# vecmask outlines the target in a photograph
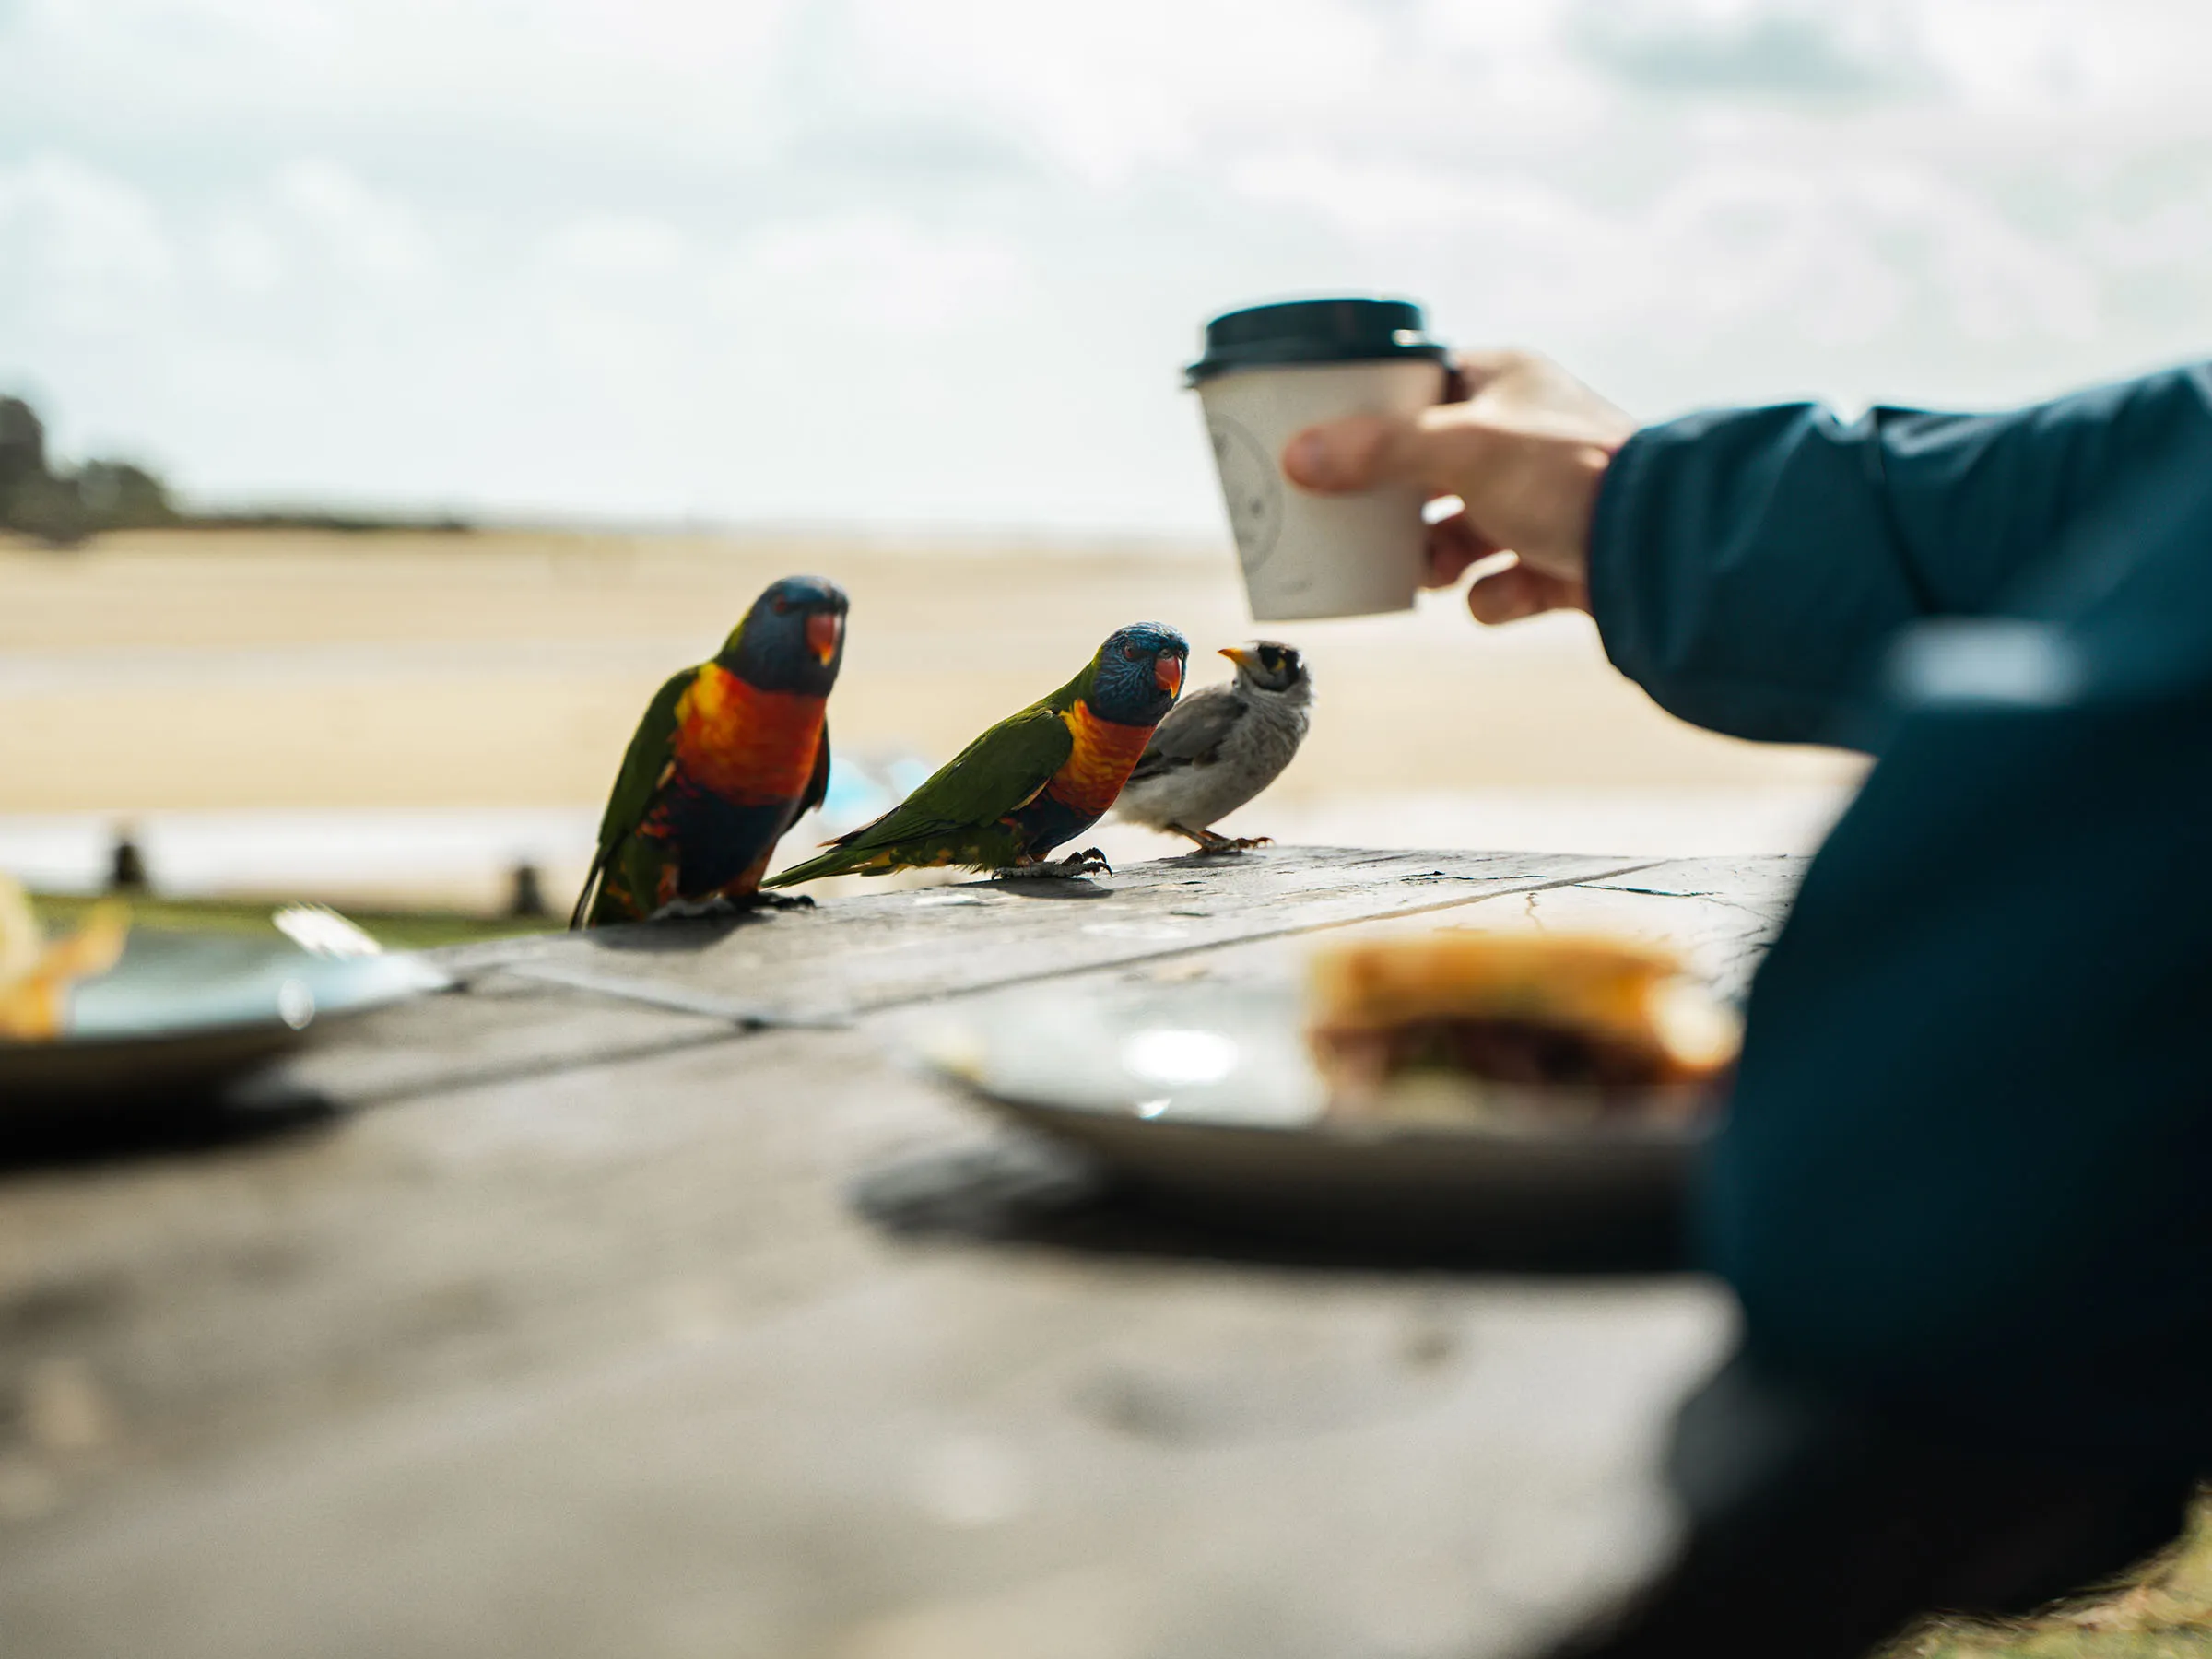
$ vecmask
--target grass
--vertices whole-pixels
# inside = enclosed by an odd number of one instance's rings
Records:
[[[564,925],[559,918],[492,917],[465,912],[429,910],[393,911],[348,908],[342,913],[384,945],[394,948],[425,948],[550,931]],[[269,918],[284,900],[182,900],[138,895],[128,900],[133,925],[279,937]],[[38,895],[33,898],[38,915],[51,927],[73,925],[96,900],[91,897]]]
[[[2212,1495],[2200,1497],[2186,1535],[2169,1552],[2147,1564],[2123,1585],[2107,1594],[2061,1606],[2033,1619],[1998,1623],[1940,1622],[1916,1630],[1889,1650],[1885,1659],[2212,1659]]]

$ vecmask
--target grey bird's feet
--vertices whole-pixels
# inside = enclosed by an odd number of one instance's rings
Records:
[[[1231,838],[1219,835],[1209,830],[1193,830],[1177,823],[1169,823],[1165,829],[1194,841],[1200,852],[1207,853],[1240,853],[1273,843],[1271,837],[1244,838]]]
[[[1020,865],[995,872],[994,878],[1018,879],[1038,878],[1071,878],[1098,874],[1112,874],[1111,866],[1100,849],[1093,848],[1067,855],[1056,861],[1041,861]]]

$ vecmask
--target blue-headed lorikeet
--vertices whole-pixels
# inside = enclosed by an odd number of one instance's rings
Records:
[[[1122,628],[1107,639],[1085,668],[1065,686],[986,731],[893,810],[828,844],[829,851],[777,875],[767,886],[782,886],[848,872],[880,874],[902,867],[951,865],[1037,875],[1077,875],[1106,866],[1095,850],[1047,864],[1051,850],[1090,828],[1112,804],[1159,723],[1176,700],[1187,661],[1188,642],[1172,628],[1148,623]]]
[[[848,598],[840,587],[818,577],[786,577],[764,590],[712,660],[672,676],[656,693],[629,747],[599,829],[597,853],[570,922],[572,929],[757,900],[762,874],[780,837],[827,793],[830,753],[824,710],[841,661]]]

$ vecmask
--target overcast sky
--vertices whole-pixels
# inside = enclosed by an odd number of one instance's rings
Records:
[[[1218,515],[1194,413],[1176,379],[1207,312],[1260,297],[1343,289],[1410,293],[1453,340],[1539,346],[1648,418],[1724,399],[1997,404],[2204,351],[2212,334],[2212,6],[2145,1],[1378,0],[1120,0],[1109,6],[985,0],[0,0],[0,383],[34,396],[65,449],[144,455],[202,500],[323,498],[524,513],[1215,533]]]

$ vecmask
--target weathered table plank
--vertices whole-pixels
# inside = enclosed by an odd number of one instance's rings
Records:
[[[1102,881],[976,883],[843,900],[816,914],[761,914],[739,920],[502,941],[446,956],[463,972],[496,964],[517,971],[587,972],[597,989],[678,990],[725,999],[730,1009],[806,1019],[840,1015],[1388,915],[1445,910],[1501,893],[1618,877],[1659,867],[1662,861],[1571,855],[1300,849],[1296,856],[1159,860]]]
[[[393,1011],[301,1070],[342,1099],[383,1103],[319,1131],[214,1153],[8,1176],[0,1186],[0,1652],[36,1655],[758,1655],[1415,1654],[1503,1652],[1644,1559],[1658,1524],[1647,1467],[1664,1410],[1724,1336],[1724,1304],[1696,1279],[1560,1280],[1111,1253],[881,1230],[851,1196],[879,1171],[997,1144],[1004,1132],[887,1053],[887,1025],[916,1000],[1035,977],[1288,971],[1308,931],[1445,906],[1441,921],[1678,931],[1715,973],[1739,970],[1779,917],[1792,867],[1396,856],[1369,865],[1279,851],[1202,891],[1175,863],[1116,877],[1113,898],[924,905],[896,893],[699,935],[695,950],[624,951],[576,938],[475,959],[471,992]],[[851,931],[860,959],[847,1029],[760,1030],[632,1000],[638,989],[820,1008]],[[636,979],[615,996],[524,980],[517,971],[571,960]],[[1092,916],[1188,930],[1082,934]]]
[[[726,1041],[736,1029],[731,1020],[487,969],[466,982],[466,994],[422,999],[375,1011],[283,1070],[288,1082],[343,1105],[365,1105],[486,1082],[525,1077],[657,1053],[700,1042]]]

